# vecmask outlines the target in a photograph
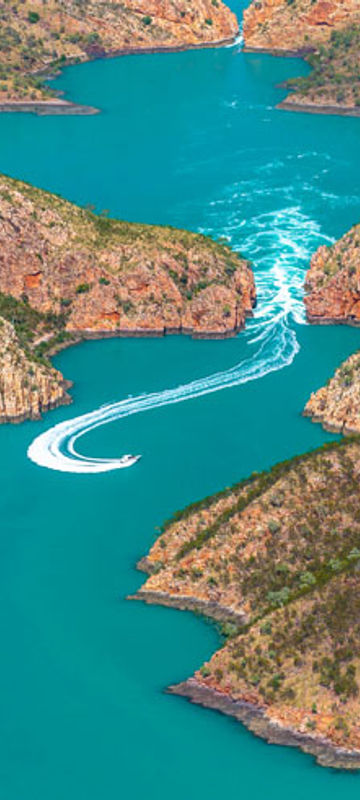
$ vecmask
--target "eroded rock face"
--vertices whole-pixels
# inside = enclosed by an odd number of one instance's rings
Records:
[[[314,255],[306,277],[305,288],[307,292],[305,299],[307,317],[310,322],[321,324],[341,323],[355,325],[360,325],[360,225],[356,225],[333,245],[320,247]],[[360,353],[354,353],[336,371],[326,385],[313,392],[304,409],[304,415],[312,418],[314,422],[320,422],[326,430],[348,434],[360,434]]]
[[[310,322],[317,323],[339,323],[360,324],[360,224],[354,227],[332,246],[321,246],[313,256],[310,267],[306,275],[305,288],[307,293],[305,299],[307,317]]]
[[[25,419],[38,419],[43,412],[62,404],[70,403],[70,398],[66,391],[70,384],[65,382],[60,372],[39,362],[30,352],[26,352],[19,341],[13,326],[5,319],[0,317],[0,422],[10,422],[21,421]]]
[[[320,422],[326,430],[348,434],[360,434],[360,355],[358,351],[348,358],[336,371],[327,384],[313,393],[305,406],[304,415],[312,418],[314,422]]]
[[[56,196],[0,175],[0,320],[4,318],[0,340],[0,383],[3,387],[0,421],[39,417],[41,411],[69,400],[63,378],[43,356],[82,338],[125,335],[163,335],[168,332],[183,332],[196,337],[224,337],[233,335],[242,328],[255,302],[254,278],[249,264],[228,248],[200,235],[165,227],[130,224],[95,215]]]
[[[248,480],[175,514],[174,519],[165,523],[159,537],[139,566],[150,575],[136,597],[147,602],[196,610],[225,623],[224,633],[229,637],[221,648],[186,682],[173,690],[203,704],[239,717],[257,734],[274,742],[296,745],[315,755],[322,764],[344,768],[360,768],[359,682],[360,674],[359,618],[360,600],[358,572],[360,568],[360,526],[358,508],[360,465],[360,443],[343,440],[278,465],[267,473],[256,473]],[[246,705],[249,715],[241,713]]]
[[[319,0],[315,3],[310,0],[295,0],[291,3],[286,0],[254,0],[244,12],[244,26],[243,30],[246,48],[252,50],[263,50],[293,52],[305,50],[328,41],[331,35],[332,31],[341,29],[352,23],[360,24],[360,10],[358,0]]]
[[[229,249],[203,236],[163,227],[129,224],[96,216],[59,198],[2,176],[0,180],[0,291],[19,299],[25,298],[31,306],[41,312],[66,315],[66,330],[88,335],[117,334],[163,334],[169,331],[183,331],[194,336],[226,336],[234,334],[242,327],[255,302],[254,279],[249,265]]]

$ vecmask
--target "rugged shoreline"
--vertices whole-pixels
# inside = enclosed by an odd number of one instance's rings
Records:
[[[230,609],[215,602],[207,602],[191,596],[174,596],[166,592],[158,592],[144,591],[140,589],[133,595],[129,595],[127,599],[141,601],[147,604],[160,605],[184,611],[191,611],[217,622],[235,624],[242,627],[247,621],[246,615],[241,612],[237,613]]]
[[[360,518],[357,510],[360,440],[358,436],[332,443],[274,466],[270,471],[253,475],[222,493],[218,493],[175,513],[172,519],[164,523],[148,555],[137,563],[137,568],[148,574],[148,578],[132,599],[194,612],[220,623],[224,640],[214,654],[191,677],[168,691],[237,718],[257,735],[271,743],[296,747],[314,756],[320,765],[339,769],[360,770],[359,676],[360,672],[360,593],[358,577],[360,566]]]
[[[274,744],[299,748],[303,752],[314,756],[319,765],[344,770],[358,770],[360,766],[360,751],[356,752],[334,746],[329,740],[314,735],[300,733],[267,719],[266,710],[247,701],[235,700],[224,693],[202,684],[193,677],[183,682],[169,687],[167,693],[183,697],[195,704],[218,711],[226,715],[231,716],[242,722],[249,730],[270,744]]]
[[[126,56],[136,56],[156,54],[167,54],[197,50],[218,48],[235,45],[239,35],[239,30],[233,37],[199,43],[165,46],[122,48],[118,50],[109,52],[100,52],[78,62],[70,59],[60,69],[57,65],[53,74],[46,69],[46,79],[51,80],[61,74],[62,70],[70,66],[80,66],[87,63]],[[0,102],[0,113],[33,113],[37,115],[81,115],[88,116],[101,113],[101,109],[66,100],[57,100],[52,97],[47,100],[9,100],[5,102]],[[42,70],[37,70],[34,75],[42,75]]]
[[[68,390],[74,386],[73,381],[65,380],[65,379],[60,383],[60,387],[63,391],[62,396],[55,400],[42,404],[38,410],[34,411],[29,411],[20,415],[13,415],[0,414],[0,424],[20,424],[26,421],[37,421],[41,419],[43,414],[60,407],[71,405],[73,401],[72,397],[68,394]]]
[[[293,112],[323,115],[333,115],[345,117],[360,117],[360,107],[350,106],[344,106],[339,103],[330,105],[314,103],[306,103],[292,102],[289,98],[293,95],[289,94],[284,100],[279,102],[275,107],[277,110],[281,110]],[[270,55],[274,57],[293,58],[298,58],[306,61],[306,57],[314,52],[314,48],[304,48],[296,50],[281,49],[271,49],[250,47],[245,44],[242,49],[245,54],[253,54]],[[288,90],[287,84],[279,84],[276,88]]]
[[[73,103],[69,101],[60,101],[56,102],[50,101],[12,101],[0,103],[0,113],[32,113],[39,116],[46,115],[79,115],[88,116],[100,113],[98,109],[94,107]]]
[[[353,107],[349,108],[340,105],[338,106],[334,105],[330,106],[313,104],[308,104],[294,103],[285,100],[276,105],[276,109],[294,112],[325,115],[335,115],[345,117],[360,117],[360,108]]]

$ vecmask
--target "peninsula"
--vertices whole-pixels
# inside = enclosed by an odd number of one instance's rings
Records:
[[[81,339],[114,336],[163,335],[167,333],[184,333],[194,337],[219,338],[235,335],[243,326],[255,303],[256,296],[253,275],[249,264],[227,246],[216,242],[203,235],[167,227],[122,222],[77,206],[57,196],[8,177],[0,176],[0,362],[0,421],[37,417],[41,411],[63,402],[69,402],[68,385],[60,374],[52,368],[47,356],[58,349]]]
[[[343,440],[278,465],[268,472],[254,474],[247,480],[179,512],[165,525],[149,554],[138,566],[150,575],[136,597],[147,602],[195,610],[222,623],[224,644],[209,661],[198,669],[194,676],[169,690],[202,705],[219,710],[240,719],[255,733],[271,742],[296,746],[315,755],[321,765],[352,769],[360,767],[360,703],[358,686],[360,663],[359,616],[360,520],[358,510],[360,447],[358,440]]]
[[[224,44],[233,41],[238,33],[238,23],[235,15],[219,0],[138,0],[136,5],[130,0],[125,0],[120,4],[95,0],[84,0],[80,5],[76,0],[60,1],[27,0],[10,5],[1,1],[0,66],[0,111],[34,111],[38,113],[94,113],[96,109],[82,107],[65,101],[44,84],[43,79],[52,75],[67,64],[84,62],[95,58],[141,52],[175,50]]]

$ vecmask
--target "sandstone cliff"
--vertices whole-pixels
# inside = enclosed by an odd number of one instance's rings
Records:
[[[307,273],[305,283],[306,294],[305,301],[307,317],[310,322],[327,323],[339,323],[360,324],[360,263],[359,259],[360,237],[360,225],[356,225],[333,245],[320,247],[312,258],[310,268]]]
[[[242,327],[255,302],[255,293],[253,277],[249,264],[228,248],[200,235],[165,227],[131,224],[98,216],[51,194],[2,176],[0,180],[0,291],[19,299],[26,299],[31,307],[43,313],[66,316],[65,330],[89,335],[114,334],[163,334],[168,331],[184,332],[196,336],[225,336],[233,334]]]
[[[360,40],[360,8],[357,0],[284,0],[254,0],[244,14],[244,36],[246,49],[252,51],[268,51],[276,53],[299,54],[305,57],[313,69],[309,76],[289,81],[286,86],[293,91],[279,106],[290,110],[321,111],[331,113],[360,114],[360,89],[358,79],[358,56]]]
[[[38,356],[78,339],[114,335],[162,335],[168,332],[182,332],[198,337],[222,337],[233,335],[242,328],[255,302],[254,280],[249,264],[228,248],[201,235],[166,227],[131,224],[96,215],[56,196],[0,175],[0,317],[18,321],[16,332],[24,338],[23,344]],[[18,413],[20,417],[28,415],[25,408]],[[41,407],[47,406],[45,400],[39,400]],[[47,405],[53,405],[52,396]]]
[[[360,768],[360,704],[358,680],[360,667],[359,624],[360,597],[358,575],[360,564],[360,526],[357,502],[360,466],[360,444],[344,440],[275,467],[269,473],[255,474],[247,481],[190,507],[165,524],[159,538],[140,567],[151,574],[136,597],[145,601],[197,610],[224,622],[225,645],[191,679],[172,689],[196,701],[240,718],[260,736],[284,744],[295,744],[316,755],[320,763],[339,767]]]
[[[69,386],[57,370],[38,360],[31,352],[24,349],[11,323],[0,316],[0,422],[15,422],[30,418],[38,419],[43,412],[62,404],[70,403],[70,398],[66,391]]]
[[[357,352],[351,356],[336,370],[334,375],[325,386],[313,393],[305,406],[304,415],[311,417],[314,422],[320,422],[326,430],[348,434],[360,434],[360,354]]]
[[[217,44],[233,40],[239,31],[236,18],[221,0],[139,0],[135,4],[130,0],[125,0],[120,4],[103,0],[85,0],[80,4],[74,0],[50,0],[45,4],[39,0],[25,1],[11,6],[0,0],[1,25],[0,42],[0,103],[6,104],[35,102],[49,99],[49,91],[45,89],[36,73],[43,71],[48,72],[66,64],[118,53],[157,49],[182,49],[210,44]],[[53,104],[61,106],[54,98]]]
[[[360,263],[359,259],[360,237],[360,225],[356,225],[331,247],[321,246],[314,255],[306,276],[305,287],[307,293],[305,300],[308,321],[314,323],[345,323],[353,325],[360,325]],[[312,394],[304,409],[304,415],[312,417],[313,421],[322,423],[327,430],[344,432],[345,434],[360,433],[360,361],[359,354],[355,353],[342,364],[325,386]]]
[[[254,0],[244,12],[244,25],[243,30],[246,49],[251,50],[261,50],[288,53],[302,52],[314,46],[327,43],[331,37],[331,33],[345,28],[351,23],[360,23],[360,9],[357,0],[301,0]]]

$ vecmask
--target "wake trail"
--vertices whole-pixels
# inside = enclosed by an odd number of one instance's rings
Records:
[[[242,243],[242,253],[253,260],[256,266],[256,279],[258,303],[254,316],[241,336],[250,350],[251,355],[230,368],[176,387],[124,399],[101,407],[90,412],[59,423],[36,437],[27,450],[28,457],[39,466],[63,472],[95,474],[131,466],[124,458],[98,458],[82,456],[76,449],[79,439],[99,427],[137,414],[197,398],[259,379],[272,372],[280,370],[290,365],[299,350],[294,323],[305,323],[302,296],[304,265],[315,245],[328,240],[321,234],[316,223],[306,217],[295,207],[289,207],[282,210],[253,217],[247,233]],[[226,233],[231,241],[231,220]],[[239,229],[239,220],[233,223]]]

